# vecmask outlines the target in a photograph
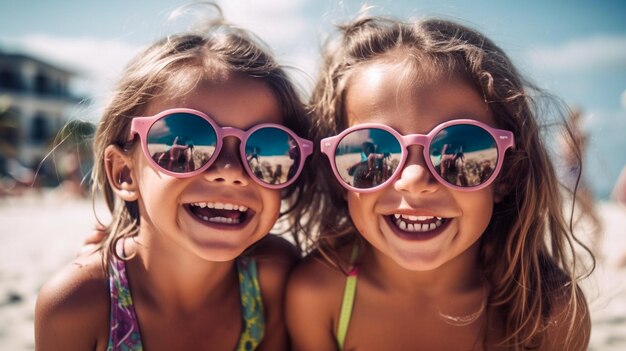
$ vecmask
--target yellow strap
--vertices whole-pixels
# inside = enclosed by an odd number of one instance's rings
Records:
[[[355,299],[358,273],[358,268],[353,267],[346,280],[341,308],[339,318],[337,330],[337,338],[339,350],[343,350],[349,324]],[[351,258],[351,266],[358,256],[358,244],[353,247]]]

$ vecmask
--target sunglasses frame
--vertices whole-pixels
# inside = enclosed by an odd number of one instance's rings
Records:
[[[372,123],[359,124],[344,130],[338,135],[322,139],[320,144],[321,152],[327,156],[336,177],[342,186],[351,191],[361,193],[369,193],[377,191],[385,187],[401,174],[408,156],[408,147],[412,145],[421,145],[423,149],[423,155],[427,166],[433,176],[438,182],[451,189],[465,192],[480,190],[490,185],[500,172],[503,163],[506,150],[514,147],[514,135],[510,131],[494,128],[476,120],[470,119],[454,119],[440,124],[434,128],[427,134],[416,134],[402,135],[394,129],[384,124]],[[435,136],[444,129],[456,125],[470,125],[480,127],[491,135],[496,144],[497,152],[497,161],[496,167],[488,179],[479,185],[463,187],[452,184],[439,175],[430,159],[430,147]],[[354,187],[346,182],[340,175],[336,165],[335,154],[338,146],[345,136],[353,132],[364,129],[379,129],[388,132],[396,138],[401,148],[401,158],[397,168],[387,180],[375,187],[363,189]]]
[[[292,131],[284,126],[272,123],[265,123],[259,124],[245,131],[234,127],[220,127],[213,119],[203,112],[187,108],[175,108],[162,111],[155,115],[151,116],[141,116],[132,118],[128,141],[133,141],[135,134],[139,136],[144,154],[155,169],[170,176],[178,178],[186,178],[194,176],[203,172],[212,165],[221,151],[224,139],[229,136],[236,137],[240,142],[240,148],[241,163],[246,171],[247,175],[258,184],[266,188],[273,189],[281,189],[286,187],[293,183],[298,177],[302,171],[306,159],[313,151],[313,143],[306,139],[301,138]],[[154,124],[159,120],[168,116],[179,113],[190,114],[201,118],[207,121],[214,129],[216,136],[216,145],[213,153],[205,164],[194,171],[182,173],[173,172],[162,167],[154,160],[150,154],[147,141],[148,133]],[[274,128],[279,129],[285,132],[296,141],[300,151],[300,162],[297,170],[292,178],[281,184],[270,184],[263,181],[255,176],[246,159],[246,143],[250,135],[262,128]]]

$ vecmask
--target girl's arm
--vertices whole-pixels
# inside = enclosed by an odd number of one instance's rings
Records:
[[[315,351],[337,350],[337,343],[335,338],[333,318],[339,311],[345,278],[339,271],[329,267],[316,257],[308,257],[295,269],[290,278],[287,289],[286,312],[287,326],[290,334],[292,349],[296,351],[310,350]]]
[[[109,312],[108,291],[101,266],[99,253],[80,259],[72,263],[57,274],[43,286],[38,295],[35,312],[35,342],[36,350],[105,350],[107,345]]]
[[[263,339],[257,350],[280,351],[289,349],[289,344],[284,314],[285,291],[289,274],[299,259],[300,257],[298,252],[294,246],[286,240],[274,235],[269,235],[261,241],[255,249],[253,254],[257,262],[260,289],[262,294],[265,318],[265,331]]]

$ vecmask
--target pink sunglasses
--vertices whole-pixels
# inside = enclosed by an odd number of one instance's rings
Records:
[[[135,135],[139,135],[143,151],[155,169],[173,177],[184,178],[194,176],[208,169],[218,156],[223,144],[224,137],[232,136],[240,139],[240,154],[243,165],[248,175],[257,183],[267,188],[278,189],[286,187],[296,180],[303,168],[306,158],[312,153],[313,145],[311,141],[299,137],[291,130],[281,125],[269,123],[260,124],[246,131],[231,127],[221,127],[207,115],[199,111],[183,108],[176,108],[163,111],[154,116],[133,118],[128,141],[133,141]]]
[[[514,147],[514,137],[512,132],[493,128],[483,123],[470,119],[458,119],[445,122],[437,126],[427,134],[413,134],[404,136],[388,126],[380,124],[360,124],[347,129],[338,135],[321,140],[321,150],[328,158],[334,173],[341,184],[349,190],[362,193],[374,192],[386,186],[399,175],[405,164],[408,154],[407,148],[411,145],[423,145],[423,155],[430,171],[439,182],[452,189],[463,191],[473,191],[481,189],[492,183],[501,170],[506,149]]]

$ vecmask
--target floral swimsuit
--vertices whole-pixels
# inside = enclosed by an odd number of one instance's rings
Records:
[[[110,331],[107,351],[136,351],[143,350],[139,326],[136,313],[133,304],[127,276],[125,262],[113,256],[109,269],[109,283],[111,302]],[[242,308],[242,319],[243,323],[241,336],[235,351],[243,351],[254,350],[260,343],[264,334],[265,325],[263,308],[255,260],[242,258],[237,260],[237,264]]]

